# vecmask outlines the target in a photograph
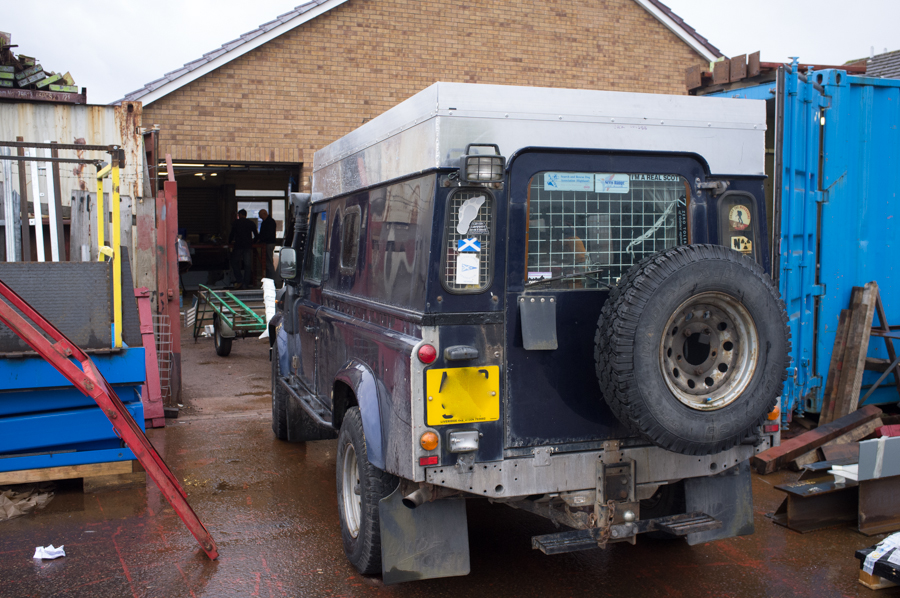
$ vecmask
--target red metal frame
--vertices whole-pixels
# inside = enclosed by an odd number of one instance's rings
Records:
[[[11,289],[0,280],[0,294],[10,305],[0,300],[0,320],[4,323],[82,392],[93,399],[109,419],[115,431],[133,452],[148,474],[154,481],[210,559],[216,559],[218,555],[216,543],[192,509],[186,499],[186,494],[174,476],[90,358]],[[25,317],[16,313],[13,308],[19,310]],[[72,359],[80,363],[80,369]],[[29,320],[38,326],[33,326]]]
[[[142,399],[144,410],[145,425],[152,427],[165,427],[165,415],[161,393],[159,367],[154,333],[149,291],[145,286],[134,290],[138,307],[143,348],[145,352],[146,374],[146,382],[143,386],[142,393]]]

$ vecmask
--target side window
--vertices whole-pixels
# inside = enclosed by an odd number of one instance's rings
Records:
[[[327,224],[327,215],[324,211],[319,213],[313,214],[312,225],[312,229],[308,240],[309,248],[306,254],[303,272],[303,279],[308,282],[319,283],[323,280],[325,257],[326,235],[328,229]]]
[[[458,293],[478,293],[483,291],[491,284],[493,259],[492,251],[494,204],[494,197],[486,190],[460,189],[452,194],[448,201],[443,261],[443,285],[448,291]]]
[[[689,187],[685,179],[677,175],[654,174],[542,172],[533,176],[529,184],[526,274],[528,280],[559,278],[551,283],[551,288],[566,289],[598,288],[613,285],[632,265],[645,257],[687,241],[687,206],[689,198]]]
[[[360,208],[357,206],[352,206],[347,209],[343,218],[343,224],[340,259],[340,270],[343,275],[354,275],[356,272],[359,248],[360,226]]]
[[[754,197],[748,193],[736,192],[727,192],[718,200],[719,238],[721,244],[756,259],[757,226],[755,219],[756,213],[756,202]]]

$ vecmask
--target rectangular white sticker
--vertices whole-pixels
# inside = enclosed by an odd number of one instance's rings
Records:
[[[548,172],[544,174],[544,189],[548,191],[586,191],[590,192],[594,190],[594,175],[587,173],[570,173]]]
[[[625,174],[595,174],[595,192],[600,193],[612,193],[623,194],[629,192],[629,175]]]
[[[480,267],[480,258],[478,253],[460,253],[457,257],[457,263],[455,283],[459,285],[477,285],[481,282],[479,281]]]

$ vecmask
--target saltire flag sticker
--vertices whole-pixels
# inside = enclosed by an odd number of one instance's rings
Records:
[[[462,239],[458,241],[458,252],[481,252],[481,245],[477,238],[470,238],[468,239]]]

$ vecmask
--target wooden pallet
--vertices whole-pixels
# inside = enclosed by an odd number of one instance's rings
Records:
[[[862,570],[859,570],[859,583],[872,590],[878,590],[897,586],[897,584],[884,578],[874,575],[869,574]]]
[[[24,484],[67,479],[82,479],[84,492],[89,493],[112,489],[119,489],[146,484],[146,474],[139,462],[135,460],[45,468],[4,472],[0,472],[0,486],[18,484]]]

